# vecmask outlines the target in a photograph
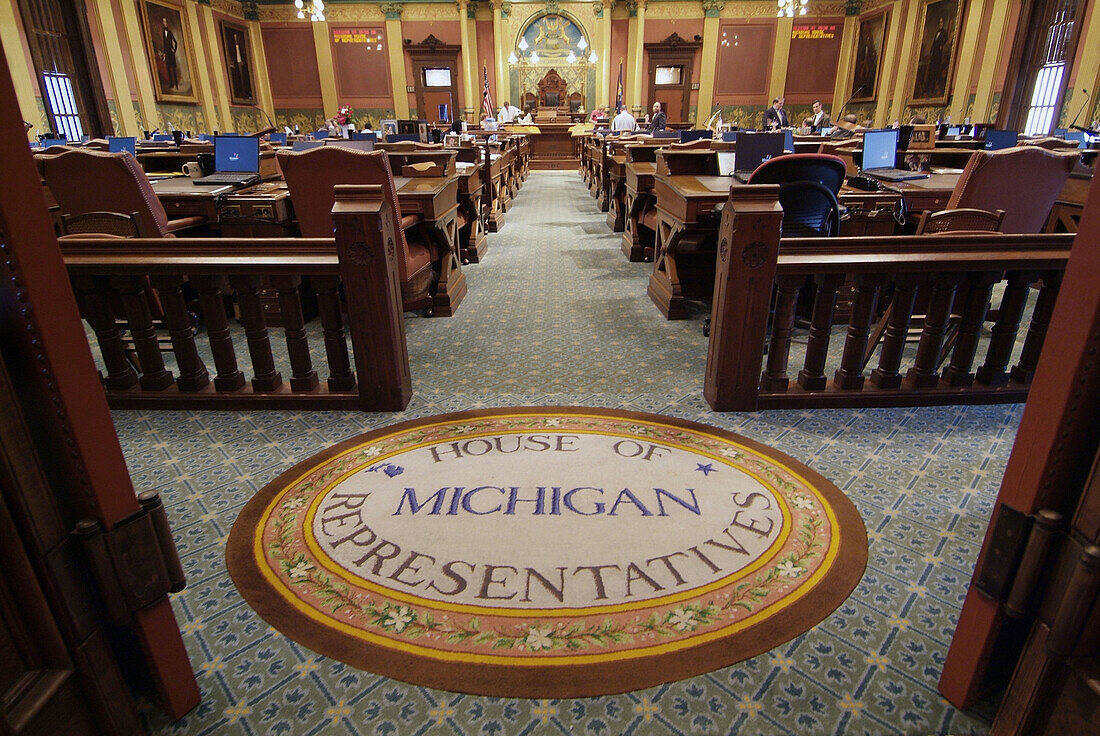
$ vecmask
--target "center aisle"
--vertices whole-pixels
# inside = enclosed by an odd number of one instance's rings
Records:
[[[439,392],[592,395],[666,391],[683,394],[701,391],[706,359],[706,341],[701,330],[701,319],[666,322],[645,293],[652,264],[627,262],[620,250],[620,233],[611,233],[598,206],[575,171],[533,171],[506,215],[502,231],[489,235],[489,250],[482,263],[463,266],[470,292],[452,318],[427,319],[405,316],[414,392]]]

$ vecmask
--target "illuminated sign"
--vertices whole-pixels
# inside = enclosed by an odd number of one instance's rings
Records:
[[[836,37],[837,26],[834,24],[822,24],[818,25],[793,25],[791,38],[801,40],[832,39]]]

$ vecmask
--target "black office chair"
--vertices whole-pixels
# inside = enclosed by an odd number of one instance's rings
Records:
[[[749,184],[780,184],[780,202],[784,212],[782,236],[789,237],[835,236],[839,234],[840,216],[837,195],[844,181],[845,171],[844,161],[838,157],[826,154],[791,154],[770,159],[759,166],[749,179]]]

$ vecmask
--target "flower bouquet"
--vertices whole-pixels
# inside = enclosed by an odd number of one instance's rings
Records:
[[[343,105],[338,110],[335,120],[338,124],[345,126],[354,124],[353,113],[354,115],[353,109],[348,105]]]

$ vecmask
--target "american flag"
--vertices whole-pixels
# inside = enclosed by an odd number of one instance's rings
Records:
[[[483,91],[482,100],[485,117],[491,118],[495,118],[495,111],[491,96],[487,71],[487,66],[483,66]]]
[[[620,62],[618,77],[615,110],[617,114],[623,103],[623,61],[621,57]]]

